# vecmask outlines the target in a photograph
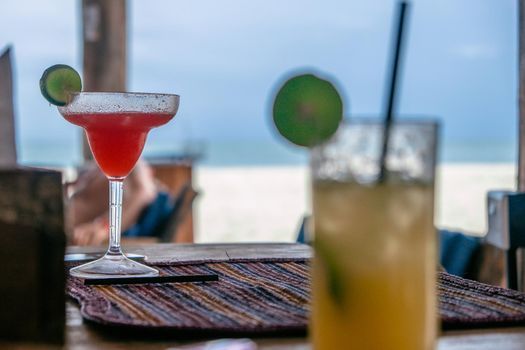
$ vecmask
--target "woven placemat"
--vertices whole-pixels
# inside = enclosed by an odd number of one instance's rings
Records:
[[[514,326],[525,325],[525,294],[517,291],[493,286],[466,279],[445,273],[440,273],[439,277],[438,290],[440,302],[439,308],[443,329],[460,329],[494,327]]]
[[[67,285],[67,293],[81,304],[81,315],[86,319],[100,324],[126,327],[187,332],[192,331],[237,334],[282,334],[305,333],[307,324],[309,309],[308,305],[310,292],[308,259],[265,259],[261,260],[238,260],[224,262],[180,263],[168,265],[160,264],[155,266],[164,274],[169,275],[210,273],[219,275],[219,282],[105,286],[86,286],[80,279],[69,277]],[[525,293],[490,286],[440,272],[438,286],[442,325],[444,329],[461,329],[481,327],[515,326],[525,324]]]
[[[308,315],[309,289],[309,267],[305,259],[286,261],[275,259],[265,261],[245,261],[217,262],[165,265],[155,265],[163,275],[219,274],[219,281],[213,282],[109,286],[87,286],[78,278],[68,277],[67,293],[81,304],[81,315],[86,319],[100,324],[186,332],[194,331],[215,333],[244,334],[300,334],[305,332]]]

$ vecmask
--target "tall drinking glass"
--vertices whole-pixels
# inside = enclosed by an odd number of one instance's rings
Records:
[[[123,254],[120,243],[123,182],[135,165],[143,150],[149,130],[167,123],[175,116],[179,105],[179,96],[167,94],[131,93],[84,92],[71,94],[71,99],[67,105],[57,108],[63,117],[71,123],[83,127],[87,136],[92,153],[98,165],[109,181],[109,246],[105,255],[100,259],[71,269],[70,274],[77,277],[86,278],[138,277],[159,275],[157,270],[129,259]]]
[[[434,180],[436,153],[437,124],[432,122],[396,122],[391,127],[384,180],[379,181],[381,153],[384,127],[381,123],[362,120],[343,124],[330,141],[313,149],[311,155],[311,167],[313,186],[314,241],[315,253],[313,268],[313,297],[311,327],[314,349],[374,349],[425,350],[434,348],[437,329],[436,289],[437,239],[433,223],[434,201]]]

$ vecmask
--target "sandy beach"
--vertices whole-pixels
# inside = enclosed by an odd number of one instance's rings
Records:
[[[307,166],[253,166],[251,167],[198,167],[195,171],[195,188],[200,192],[195,204],[196,228],[196,242],[238,241],[294,241],[302,216],[310,211],[309,199],[310,193],[308,171]],[[435,226],[465,231],[477,235],[483,235],[486,231],[486,192],[491,189],[515,189],[516,168],[514,164],[476,163],[449,163],[438,166]]]

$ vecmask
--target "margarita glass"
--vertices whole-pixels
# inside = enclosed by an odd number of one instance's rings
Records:
[[[179,96],[170,94],[128,93],[84,92],[70,94],[69,104],[57,108],[64,118],[71,123],[80,126],[85,130],[92,153],[98,165],[109,181],[109,246],[105,255],[97,260],[71,269],[70,274],[77,277],[87,278],[142,277],[159,275],[157,270],[129,259],[123,254],[120,243],[123,184],[124,180],[134,167],[143,150],[149,130],[167,123],[175,116],[179,105]]]

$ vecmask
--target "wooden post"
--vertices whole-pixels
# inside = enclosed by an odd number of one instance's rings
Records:
[[[519,86],[519,102],[518,106],[519,116],[519,131],[518,168],[517,191],[525,191],[525,0],[519,0],[518,29],[518,43],[519,47],[518,52]]]
[[[11,57],[11,47],[7,47],[4,52],[0,54],[0,166],[5,167],[12,167],[16,166],[17,160],[14,113],[13,96],[13,83]]]
[[[518,125],[518,167],[517,190],[521,192],[525,190],[525,0],[519,0],[518,5],[518,67],[519,71],[518,92],[519,96],[518,109],[519,116]],[[518,289],[525,292],[525,255],[523,249],[518,249]]]
[[[83,38],[83,91],[100,91],[113,92],[126,91],[126,0],[82,0]],[[84,159],[92,159],[91,152],[84,137],[83,150]]]

